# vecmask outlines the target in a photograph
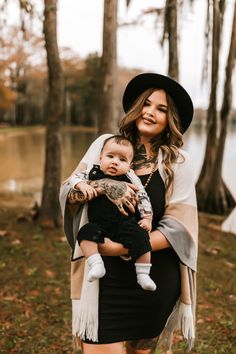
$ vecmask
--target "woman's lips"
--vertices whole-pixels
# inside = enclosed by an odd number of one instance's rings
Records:
[[[148,117],[142,117],[142,120],[147,124],[155,124],[155,121],[152,119]]]

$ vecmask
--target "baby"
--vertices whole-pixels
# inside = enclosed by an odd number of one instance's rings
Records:
[[[90,221],[79,230],[77,238],[81,249],[87,260],[90,269],[88,273],[88,281],[91,282],[104,276],[106,272],[103,260],[98,251],[98,243],[104,243],[104,237],[109,237],[112,241],[119,242],[129,249],[129,254],[131,258],[135,263],[138,284],[145,290],[156,291],[156,285],[149,276],[151,267],[151,247],[148,234],[151,230],[152,220],[152,209],[149,198],[139,178],[135,175],[134,171],[130,169],[134,153],[132,143],[126,138],[120,135],[115,135],[106,139],[102,148],[100,158],[100,165],[94,165],[87,175],[87,180],[109,179],[109,183],[113,183],[112,188],[116,188],[116,184],[112,181],[122,181],[135,184],[139,188],[137,195],[139,200],[137,206],[138,212],[134,215],[129,209],[125,209],[127,215],[123,215],[113,203],[104,195],[99,196],[88,203],[88,220]],[[84,183],[84,187],[89,189],[89,184]],[[139,219],[137,222],[137,215]]]

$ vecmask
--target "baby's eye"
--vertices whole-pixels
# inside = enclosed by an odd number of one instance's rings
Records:
[[[126,159],[124,158],[120,158],[120,161],[125,162],[126,162]]]
[[[111,154],[107,154],[108,159],[109,158],[113,158],[113,155]]]

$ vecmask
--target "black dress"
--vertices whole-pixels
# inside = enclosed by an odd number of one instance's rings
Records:
[[[170,314],[180,294],[180,279],[179,260],[176,254],[172,248],[168,248],[163,250],[152,252],[152,266],[150,275],[157,286],[157,290],[153,292],[144,290],[137,284],[135,269],[133,262],[125,261],[119,257],[103,257],[107,274],[100,280],[99,303],[99,322],[98,339],[100,344],[110,343],[122,341],[157,337],[161,333]],[[155,229],[164,212],[165,200],[165,187],[158,170],[153,175],[146,189],[151,201],[153,209],[153,229]],[[139,176],[144,185],[149,175]],[[84,342],[92,343],[88,339]]]

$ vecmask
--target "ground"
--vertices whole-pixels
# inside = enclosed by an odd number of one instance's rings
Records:
[[[29,211],[31,204],[30,195],[18,196],[2,194],[0,198],[0,237],[1,257],[0,261],[1,277],[0,299],[1,305],[0,320],[1,324],[0,337],[0,353],[34,354],[73,353],[71,342],[71,309],[69,295],[70,252],[61,229],[49,230],[42,230],[36,222],[31,219]],[[199,214],[200,226],[198,274],[197,325],[197,333],[196,344],[193,354],[236,354],[236,329],[235,325],[236,311],[236,269],[236,235],[221,232],[219,226],[222,221],[222,217]],[[182,354],[186,352],[181,336],[176,334],[173,352]]]

